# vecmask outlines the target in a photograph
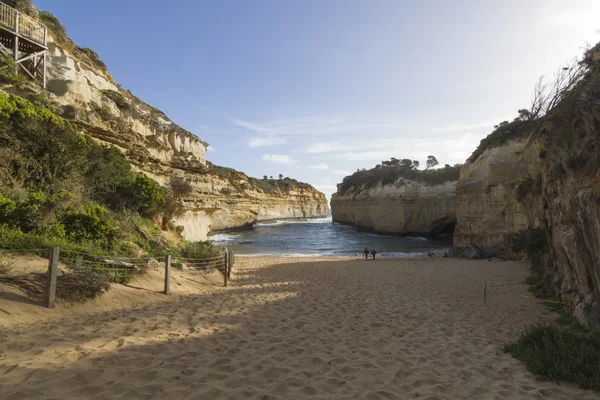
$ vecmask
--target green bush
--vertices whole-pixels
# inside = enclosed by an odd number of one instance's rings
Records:
[[[533,267],[539,270],[541,258],[548,250],[548,244],[546,234],[543,228],[532,228],[518,231],[517,233],[511,235],[510,238],[511,248],[513,252],[518,253],[525,252],[532,263]]]
[[[131,166],[122,152],[114,146],[95,146],[90,150],[88,170],[85,176],[86,182],[88,182],[89,193],[91,197],[106,204],[113,209],[118,209],[126,206],[128,193],[135,180],[135,175],[131,169]]]
[[[534,272],[525,280],[525,284],[529,285],[529,291],[537,298],[544,299],[557,300],[557,296],[554,290],[547,281],[544,274],[541,272]]]
[[[130,194],[133,207],[143,214],[151,217],[158,213],[160,210],[166,203],[168,193],[166,189],[152,179],[142,174],[138,174],[130,188],[128,190]]]
[[[52,31],[59,41],[59,43],[63,44],[67,42],[68,38],[67,36],[66,29],[60,22],[56,16],[51,13],[47,11],[40,11],[39,15],[42,21],[50,31]]]
[[[344,178],[340,186],[339,194],[343,194],[349,191],[354,191],[376,187],[378,185],[388,185],[397,182],[399,186],[404,184],[403,179],[418,181],[428,185],[436,185],[451,181],[457,181],[460,174],[461,163],[453,166],[447,165],[443,168],[424,170],[417,170],[412,163],[410,164],[379,165],[374,168],[367,170],[360,170]]]
[[[99,105],[94,103],[92,107],[92,108],[98,115],[102,120],[106,121],[110,121],[113,117],[113,116],[109,109],[107,108],[103,105]]]
[[[116,104],[118,108],[123,109],[128,109],[130,106],[128,102],[121,93],[118,92],[113,90],[105,89],[100,91],[102,94],[107,97],[111,100]]]
[[[82,53],[86,55],[87,57],[91,62],[102,70],[106,71],[107,68],[105,63],[104,62],[100,60],[99,56],[94,50],[89,48],[77,47],[78,50]]]
[[[186,258],[193,259],[197,259],[208,258],[217,256],[221,254],[221,250],[210,241],[199,241],[197,242],[191,242],[186,244],[181,250],[182,255]]]
[[[53,231],[53,229],[49,229],[45,232],[39,232],[24,233],[17,229],[12,229],[5,226],[0,226],[0,247],[12,249],[47,249],[51,247],[56,246],[61,249],[61,253],[76,252],[100,256],[108,254],[114,256],[131,256],[132,252],[131,248],[125,244],[117,241],[110,250],[110,253],[101,243],[87,242],[76,243],[64,236],[56,235]]]
[[[141,243],[143,248],[154,253],[159,253],[160,243],[145,237],[133,229],[124,232],[118,222],[121,213],[132,211],[154,216],[161,211],[170,193],[149,177],[134,174],[125,156],[116,147],[99,145],[88,136],[78,132],[76,126],[25,99],[0,93],[0,217],[0,223],[4,229],[0,242],[0,247],[47,247],[56,244],[60,247],[81,246],[96,254],[127,254],[132,251],[131,243]]]
[[[282,179],[260,179],[249,177],[243,173],[231,168],[223,167],[208,163],[208,168],[207,173],[218,176],[226,180],[234,187],[238,190],[248,189],[259,190],[266,194],[273,194],[279,192],[282,194],[287,194],[291,189],[302,190],[310,190],[314,188],[309,184],[297,181],[298,180],[287,177]],[[239,182],[247,181],[247,185],[243,185]]]
[[[510,122],[504,121],[495,126],[493,131],[488,136],[481,140],[479,145],[477,148],[468,159],[468,161],[473,162],[487,149],[502,145],[510,140],[512,140],[524,137],[532,132],[538,126],[538,121],[524,120],[517,118]]]
[[[3,2],[9,6],[16,9],[29,15],[32,15],[35,9],[33,5],[31,0],[4,0]]]
[[[15,259],[9,253],[2,251],[0,251],[0,275],[4,274],[8,274],[11,270],[15,263]]]
[[[600,331],[581,331],[574,329],[561,329],[551,325],[540,325],[530,327],[523,331],[517,341],[504,347],[504,351],[512,355],[524,363],[528,370],[546,379],[554,381],[564,381],[576,383],[583,389],[589,389],[600,390]]]
[[[107,244],[103,247],[112,247],[112,243],[118,238],[118,225],[111,219],[110,212],[106,209],[100,206],[91,206],[84,210],[76,212],[68,212],[63,215],[61,219],[67,237],[76,242],[103,242]]]

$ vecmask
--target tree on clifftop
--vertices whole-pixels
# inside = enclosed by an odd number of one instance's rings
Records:
[[[426,170],[428,170],[434,167],[439,164],[439,163],[435,156],[431,155],[430,154],[427,158],[426,165]]]

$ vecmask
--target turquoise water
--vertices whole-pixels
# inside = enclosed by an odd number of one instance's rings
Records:
[[[451,236],[443,238],[427,238],[420,236],[410,236],[406,237],[382,235],[360,232],[351,227],[332,222],[331,217],[298,221],[278,221],[271,223],[258,223],[251,230],[234,232],[214,235],[210,239],[220,246],[225,246],[238,254],[247,255],[310,256],[361,256],[364,248],[375,249],[380,257],[406,257],[424,255],[429,251],[439,249],[446,249],[451,247]]]

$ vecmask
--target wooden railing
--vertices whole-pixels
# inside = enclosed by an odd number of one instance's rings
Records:
[[[47,42],[47,28],[43,23],[3,3],[0,3],[0,25],[16,34],[35,42],[46,46]]]

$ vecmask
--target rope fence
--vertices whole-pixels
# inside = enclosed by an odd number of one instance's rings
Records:
[[[45,301],[48,308],[53,308],[57,290],[64,286],[79,288],[83,291],[101,288],[107,291],[111,283],[125,284],[136,274],[145,272],[148,268],[163,265],[165,269],[163,294],[170,294],[170,270],[172,266],[185,268],[194,273],[205,273],[218,270],[223,276],[223,285],[227,287],[234,261],[234,253],[226,249],[218,255],[209,257],[197,258],[174,257],[168,253],[161,261],[151,257],[123,257],[101,256],[67,250],[62,251],[57,247],[52,247],[48,249],[16,249],[0,248],[0,254],[23,255],[35,255],[48,259],[48,268],[46,278]]]
[[[497,283],[486,280],[484,281],[483,296],[483,304],[487,305],[488,298],[493,294],[513,294],[522,298],[535,301],[539,303],[560,305],[568,308],[571,319],[574,319],[574,305],[570,302],[565,302],[556,300],[539,298],[523,294],[510,289],[510,288],[518,285],[525,286],[529,285],[525,281],[529,276],[525,276],[519,281],[503,282]],[[560,311],[559,309],[551,308],[555,311]]]

